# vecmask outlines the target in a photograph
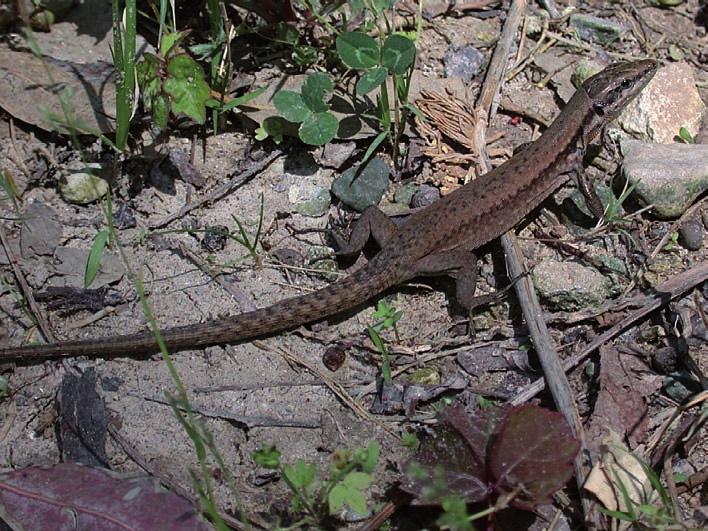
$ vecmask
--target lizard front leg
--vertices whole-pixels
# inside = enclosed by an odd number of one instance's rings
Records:
[[[577,170],[570,175],[575,180],[576,184],[584,199],[585,204],[593,216],[595,216],[600,223],[604,223],[605,219],[605,214],[604,207],[595,189],[593,184],[589,178]]]
[[[336,254],[347,256],[355,254],[361,251],[371,236],[382,249],[386,244],[398,231],[397,225],[387,216],[375,206],[369,206],[355,223],[348,243],[340,246],[340,251]]]

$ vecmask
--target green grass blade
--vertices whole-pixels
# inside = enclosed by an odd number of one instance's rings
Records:
[[[92,246],[88,259],[85,272],[84,283],[84,287],[87,288],[92,284],[100,268],[100,262],[109,236],[109,232],[105,230],[101,230],[97,235]]]

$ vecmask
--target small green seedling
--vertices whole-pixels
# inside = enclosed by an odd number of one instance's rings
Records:
[[[369,117],[379,122],[382,130],[369,147],[364,157],[366,161],[387,137],[392,144],[394,152],[393,160],[398,160],[398,141],[405,125],[409,113],[420,114],[408,100],[416,52],[415,43],[403,34],[390,34],[380,46],[372,37],[360,32],[347,32],[339,35],[336,41],[337,51],[343,63],[350,68],[364,71],[356,86],[357,95],[364,96],[378,88],[381,90],[377,99],[378,115]],[[390,76],[392,85],[394,106],[391,110],[387,81]]]
[[[612,192],[612,179],[610,179],[609,186],[610,192],[608,198],[608,204],[605,210],[604,220],[600,220],[597,229],[603,230],[609,227],[613,227],[626,236],[636,248],[638,245],[632,236],[619,225],[629,223],[629,219],[621,215],[622,207],[623,204],[638,185],[639,181],[630,184],[626,181],[623,191],[617,199]]]
[[[238,218],[234,215],[231,216],[234,221],[237,225],[239,230],[239,236],[229,234],[228,236],[232,238],[247,249],[257,266],[260,266],[261,262],[261,258],[257,250],[262,229],[264,216],[264,196],[261,192],[260,200],[259,219],[257,228],[253,239],[250,239],[243,225]]]
[[[334,84],[329,75],[321,72],[316,72],[308,75],[303,84],[299,93],[287,90],[280,91],[273,97],[273,102],[277,110],[288,121],[300,124],[298,134],[302,141],[311,145],[323,145],[331,141],[336,135],[339,125],[337,118],[330,111],[330,106],[327,100],[334,90]],[[264,123],[262,127],[267,127],[269,123]],[[268,131],[270,135],[276,137],[276,135]]]
[[[277,470],[292,492],[291,509],[295,514],[304,514],[303,518],[290,528],[292,529],[308,525],[316,525],[327,516],[338,514],[347,506],[359,514],[367,514],[367,506],[364,492],[374,480],[373,473],[379,456],[379,443],[373,440],[367,448],[357,448],[353,450],[341,449],[334,451],[325,480],[317,480],[317,466],[313,463],[307,463],[299,458],[295,465],[281,464],[281,454],[275,446],[263,446],[252,454],[257,465],[268,469]]]
[[[670,236],[671,241],[664,246],[664,250],[666,251],[670,251],[674,249],[677,245],[679,235],[677,231],[673,231]]]
[[[623,204],[639,184],[638,181],[631,184],[626,183],[622,192],[619,198],[615,198],[613,193],[609,193],[608,203],[605,214],[605,220],[608,225],[615,225],[621,223],[626,223],[629,221],[625,218],[620,216]],[[610,190],[612,190],[612,180],[611,178],[609,185]]]
[[[414,450],[418,447],[418,438],[416,433],[412,432],[405,432],[402,436],[401,441],[401,445],[406,448]]]
[[[377,100],[378,114],[363,116],[379,123],[382,129],[370,145],[363,159],[367,160],[385,139],[389,138],[394,148],[394,160],[397,160],[397,143],[410,111],[421,115],[408,101],[411,80],[416,54],[415,43],[403,34],[390,34],[380,45],[376,40],[362,32],[343,32],[336,37],[336,50],[340,60],[349,68],[363,72],[356,85],[357,97],[364,97],[376,89],[380,90]],[[329,98],[336,88],[329,74],[315,72],[308,75],[299,91],[281,90],[274,96],[273,101],[277,111],[288,121],[299,124],[298,135],[303,142],[312,145],[323,145],[335,138],[339,128],[339,120],[330,110]],[[277,120],[264,120],[257,133],[260,140],[270,135],[277,142],[282,139],[282,127]],[[390,77],[393,90],[394,105],[391,109],[387,82]]]
[[[396,324],[401,318],[403,314],[394,307],[389,305],[383,300],[378,303],[377,310],[371,314],[373,318],[382,320],[373,326],[366,326],[369,334],[375,346],[383,356],[382,371],[382,375],[384,378],[385,384],[390,386],[392,382],[391,369],[391,359],[388,353],[386,345],[378,333],[387,328],[393,328],[396,335],[397,340],[399,340]]]
[[[681,127],[679,133],[679,138],[685,142],[687,144],[694,144],[696,143],[694,138],[689,131],[685,127]]]
[[[396,325],[403,315],[403,312],[399,311],[394,307],[389,305],[384,299],[378,302],[376,311],[372,313],[372,317],[381,321],[372,327],[377,331],[377,332],[388,328],[393,328],[399,340]]]
[[[392,383],[391,366],[391,359],[389,355],[385,344],[375,329],[371,326],[367,326],[367,330],[375,347],[382,354],[383,360],[381,369],[385,384],[389,387]]]
[[[474,528],[470,521],[467,511],[467,504],[459,495],[452,495],[441,499],[441,507],[443,512],[436,522],[439,527],[443,530],[462,531],[474,531]]]
[[[186,31],[163,35],[159,55],[145,53],[141,62],[136,65],[138,80],[146,110],[152,114],[156,126],[161,130],[166,127],[170,112],[176,115],[183,114],[199,123],[204,123],[206,116],[206,103],[211,99],[211,91],[204,78],[204,73],[199,65],[181,49],[180,44],[190,32]]]
[[[220,230],[216,228],[192,229],[169,229],[150,232],[151,231],[141,230],[135,240],[139,244],[143,244],[146,238],[169,234],[181,233],[196,234],[204,234],[208,233],[220,235],[233,240],[247,249],[248,254],[237,259],[221,265],[220,267],[227,267],[236,263],[239,263],[250,256],[254,261],[257,267],[261,267],[262,259],[258,251],[260,239],[262,231],[264,216],[264,197],[261,193],[258,224],[255,233],[252,238],[248,233],[244,225],[236,216],[232,214],[232,218],[237,225],[239,234],[237,235],[227,230]],[[207,259],[211,264],[217,260],[212,254]]]
[[[99,231],[94,240],[87,262],[84,279],[84,287],[88,289],[95,279],[100,269],[100,262],[107,244],[115,248],[115,231],[113,223],[113,211],[112,196],[109,190],[105,197],[106,201],[105,216],[108,226],[106,230]]]

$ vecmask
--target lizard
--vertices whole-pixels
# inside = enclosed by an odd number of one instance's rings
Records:
[[[457,295],[464,307],[473,292],[477,269],[473,251],[511,229],[572,176],[577,178],[586,149],[604,127],[618,115],[624,107],[640,93],[659,68],[653,59],[613,64],[591,77],[577,90],[554,121],[539,138],[502,164],[413,214],[402,226],[398,227],[376,207],[366,209],[354,227],[346,253],[360,249],[371,234],[381,247],[378,253],[362,268],[346,277],[314,292],[279,301],[268,307],[210,321],[165,329],[160,332],[165,346],[172,351],[243,341],[277,333],[329,317],[361,305],[385,290],[421,275],[457,274]],[[159,351],[158,341],[152,331],[97,339],[78,340],[0,349],[0,359],[40,359],[70,356],[108,357],[152,354]]]

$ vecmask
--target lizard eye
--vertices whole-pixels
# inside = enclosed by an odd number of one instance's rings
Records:
[[[620,84],[622,89],[629,89],[633,84],[633,82],[631,80],[627,79],[623,79]]]
[[[600,117],[603,117],[605,113],[604,105],[600,103],[596,103],[594,106],[595,113]]]

